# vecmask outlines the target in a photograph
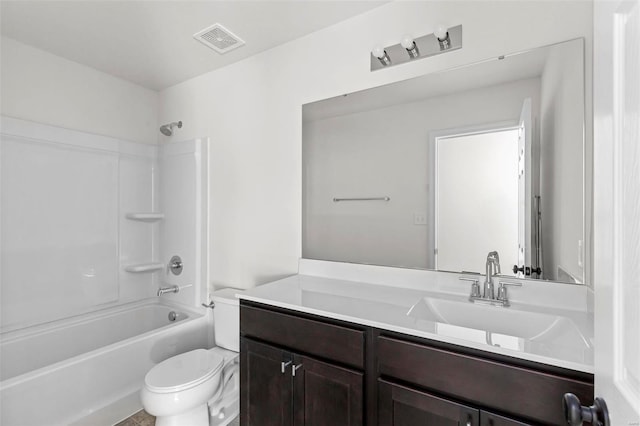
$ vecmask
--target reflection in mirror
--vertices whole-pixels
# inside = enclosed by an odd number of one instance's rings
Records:
[[[584,190],[584,78],[583,39],[578,39],[321,101],[303,106],[303,258],[403,267],[484,273],[487,252],[499,251],[503,275],[579,283],[585,280]]]

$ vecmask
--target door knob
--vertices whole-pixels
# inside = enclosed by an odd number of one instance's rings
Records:
[[[568,393],[563,396],[563,411],[568,425],[573,426],[581,426],[585,422],[589,423],[596,426],[610,426],[610,421],[607,407],[604,399],[596,397],[593,405],[588,407],[586,406],[582,406],[579,400],[574,394]]]

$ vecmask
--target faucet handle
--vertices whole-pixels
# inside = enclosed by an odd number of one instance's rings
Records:
[[[499,281],[500,286],[509,286],[522,287],[522,283],[518,282],[510,281]]]
[[[506,286],[511,286],[522,287],[522,283],[518,282],[504,281],[499,281],[500,286],[499,286],[498,290],[497,299],[505,302],[508,300],[507,295],[507,290]]]
[[[473,298],[480,298],[480,294],[479,279],[477,278],[473,278],[459,277],[459,280],[472,282],[472,285],[470,297]]]

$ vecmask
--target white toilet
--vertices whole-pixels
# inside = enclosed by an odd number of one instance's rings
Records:
[[[239,301],[234,295],[242,290],[224,289],[212,293],[212,299],[215,303],[214,314],[215,346],[211,349],[198,349],[172,357],[156,365],[147,373],[141,395],[142,405],[149,414],[156,416],[156,426],[225,426],[239,414]]]

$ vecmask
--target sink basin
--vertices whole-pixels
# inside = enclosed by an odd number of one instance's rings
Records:
[[[552,342],[567,346],[582,348],[588,347],[588,343],[583,337],[576,325],[569,319],[561,316],[526,311],[510,308],[474,304],[467,301],[460,301],[426,297],[421,299],[408,310],[407,316],[419,321],[425,321],[436,324],[436,333],[465,339],[482,341],[490,345],[517,346],[513,349],[518,349],[526,343],[547,343]]]

